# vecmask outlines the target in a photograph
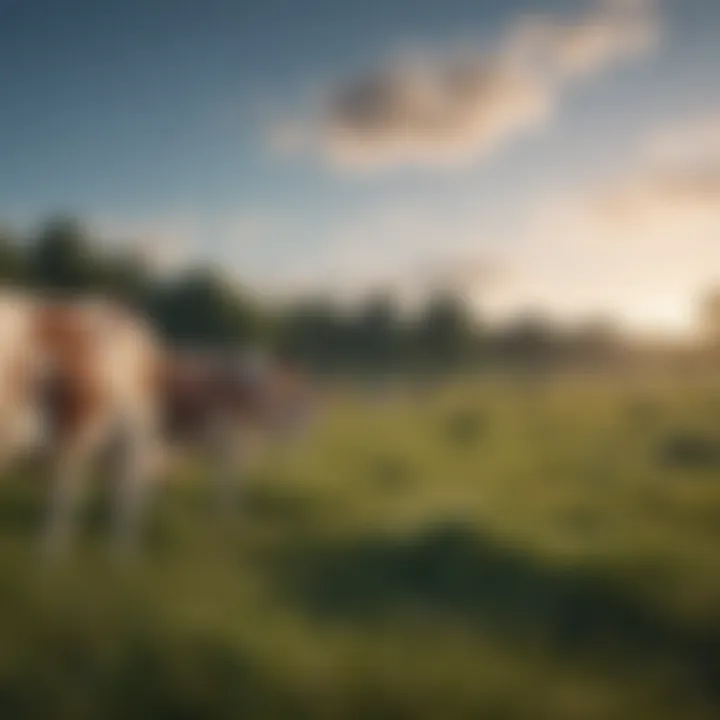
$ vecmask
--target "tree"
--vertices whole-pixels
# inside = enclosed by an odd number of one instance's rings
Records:
[[[129,253],[120,253],[113,256],[103,258],[101,263],[98,263],[100,275],[99,281],[104,292],[112,297],[136,308],[146,309],[152,297],[154,281],[148,267],[141,258]]]
[[[600,318],[586,320],[567,337],[565,349],[569,359],[582,365],[599,367],[608,366],[622,357],[624,342],[619,330],[610,319]]]
[[[498,348],[504,362],[525,368],[539,369],[546,366],[550,361],[557,360],[562,344],[562,339],[557,330],[549,320],[535,313],[527,313],[518,317],[504,328],[497,340]]]
[[[19,248],[16,240],[9,230],[0,228],[0,282],[4,285],[12,285],[22,283],[26,278],[26,258]]]
[[[418,359],[438,369],[443,368],[447,369],[456,368],[467,359],[472,343],[473,325],[468,308],[460,298],[447,293],[441,293],[430,298],[415,327],[414,351],[418,354]]]
[[[363,363],[373,368],[388,371],[397,359],[402,334],[401,323],[393,300],[391,296],[383,294],[370,298],[361,310],[356,321],[354,331],[354,345],[356,349],[356,355]]]
[[[29,257],[29,270],[31,283],[42,288],[65,293],[97,289],[100,284],[100,276],[90,239],[85,230],[80,224],[69,218],[56,218],[45,224],[31,249]]]
[[[279,331],[279,347],[282,352],[319,367],[328,368],[345,363],[352,355],[354,344],[351,330],[347,322],[332,303],[323,298],[311,298],[291,305],[285,308]]]
[[[232,344],[248,340],[258,333],[258,314],[256,309],[212,271],[207,269],[198,269],[159,289],[152,298],[150,310],[161,328],[170,339],[182,342],[201,342],[217,345]]]

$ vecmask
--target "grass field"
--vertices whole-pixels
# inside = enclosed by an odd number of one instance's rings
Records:
[[[148,552],[136,567],[121,569],[108,561],[102,497],[93,502],[75,555],[52,573],[39,566],[35,537],[42,510],[42,488],[27,479],[8,477],[0,490],[0,716],[4,718],[408,718],[687,720],[720,717],[720,385],[700,380],[678,382],[565,379],[529,384],[510,381],[459,383],[423,398],[402,395],[369,401],[349,393],[339,397],[304,441],[259,463],[248,476],[243,507],[235,518],[221,520],[213,513],[209,486],[192,472],[165,489],[150,534]]]

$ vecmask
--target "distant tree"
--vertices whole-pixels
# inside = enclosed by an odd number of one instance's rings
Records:
[[[601,318],[589,320],[585,322],[573,332],[569,336],[566,340],[567,359],[587,365],[601,366],[609,364],[618,359],[623,349],[623,340],[618,329],[612,321]]]
[[[473,324],[469,310],[464,302],[459,298],[447,293],[440,293],[430,298],[417,321],[415,327],[413,346],[417,358],[422,364],[429,365],[437,369],[456,367],[467,359],[472,344]]]
[[[29,279],[35,286],[61,292],[70,292],[85,291],[98,288],[101,284],[101,277],[90,238],[82,225],[71,218],[57,218],[46,223],[29,251]]]
[[[4,285],[11,285],[22,284],[26,279],[26,260],[19,243],[13,234],[7,229],[0,228],[0,283]]]
[[[98,281],[104,293],[129,305],[141,309],[146,309],[153,296],[153,288],[157,281],[153,277],[146,263],[137,255],[130,253],[118,253],[101,258],[102,262],[97,263],[99,276]]]
[[[496,340],[497,349],[503,361],[512,365],[530,369],[542,369],[554,360],[558,359],[562,345],[562,339],[557,330],[549,320],[535,313],[527,313],[516,318],[501,330]]]
[[[0,283],[17,283],[43,289],[73,294],[91,291],[109,295],[147,312],[159,331],[169,340],[183,344],[224,345],[251,342],[272,343],[277,350],[319,369],[390,371],[431,370],[445,372],[494,359],[503,365],[537,369],[555,367],[564,362],[601,363],[617,358],[625,347],[613,327],[607,323],[589,322],[573,331],[560,331],[556,325],[539,315],[519,316],[498,329],[483,328],[461,296],[447,290],[436,291],[414,317],[405,319],[391,293],[374,294],[352,314],[327,298],[296,300],[275,308],[257,303],[249,294],[210,268],[197,267],[178,277],[162,280],[141,257],[121,249],[103,250],[81,223],[69,218],[57,217],[45,223],[36,237],[18,239],[0,228]],[[717,348],[720,358],[720,287],[706,296],[699,312],[708,344]]]
[[[298,358],[317,367],[326,369],[335,368],[346,363],[353,353],[354,339],[347,320],[330,301],[324,298],[311,298],[292,303],[284,309],[280,323],[279,337],[279,346],[282,352]]]
[[[402,339],[402,323],[392,297],[386,294],[382,294],[370,298],[357,314],[354,330],[354,344],[357,350],[357,357],[363,361],[367,366],[379,370],[388,371],[398,359],[398,355]]]
[[[167,336],[181,342],[202,342],[219,345],[245,341],[255,336],[258,330],[257,310],[233,288],[209,269],[198,269],[157,290],[150,303],[150,311]]]

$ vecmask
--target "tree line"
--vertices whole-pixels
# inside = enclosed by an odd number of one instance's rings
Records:
[[[390,294],[376,294],[349,312],[327,297],[299,299],[272,307],[244,288],[226,281],[210,267],[192,267],[170,276],[156,272],[148,261],[128,250],[106,248],[82,224],[73,219],[55,218],[45,223],[32,237],[14,237],[8,232],[0,232],[0,283],[58,293],[100,293],[117,299],[148,315],[168,342],[178,345],[196,344],[222,346],[253,343],[265,345],[323,371],[422,372],[450,371],[497,365],[538,370],[566,365],[609,365],[627,356],[627,342],[610,323],[602,321],[587,322],[570,330],[561,329],[540,315],[523,315],[498,326],[490,326],[457,295],[449,291],[433,293],[415,313],[403,312]]]

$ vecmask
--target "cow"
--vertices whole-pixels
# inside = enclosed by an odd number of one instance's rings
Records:
[[[114,535],[118,548],[126,549],[133,544],[160,454],[160,394],[164,364],[161,346],[148,324],[128,309],[101,298],[68,299],[7,290],[0,293],[0,460],[4,468],[24,453],[42,456],[50,473],[50,500],[43,535],[45,550],[53,556],[67,548],[86,477],[94,458],[111,444],[118,448],[116,471],[116,503]]]
[[[163,443],[171,458],[180,461],[189,453],[201,453],[211,460],[207,465],[214,478],[219,508],[231,509],[235,503],[239,480],[253,439],[258,437],[267,441],[285,441],[295,438],[307,425],[311,413],[310,390],[301,371],[290,362],[252,351],[234,352],[212,351],[206,352],[176,351],[167,355],[161,406]]]
[[[185,352],[167,347],[145,320],[122,305],[99,298],[70,299],[7,291],[0,293],[0,465],[5,466],[24,452],[42,456],[50,472],[50,501],[43,535],[45,550],[54,557],[68,546],[81,496],[91,465],[109,449],[115,450],[113,467],[116,493],[114,538],[120,551],[134,547],[154,485],[172,469],[172,459],[200,451],[210,457],[209,471],[215,476],[220,506],[230,508],[245,452],[245,440],[253,432],[284,439],[301,427],[308,411],[308,393],[299,373],[286,363],[245,352]]]

